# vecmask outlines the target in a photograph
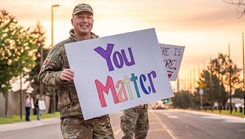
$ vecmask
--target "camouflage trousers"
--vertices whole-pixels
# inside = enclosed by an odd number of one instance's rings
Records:
[[[143,107],[141,108],[131,108],[123,111],[123,113],[121,117],[121,128],[124,134],[122,138],[123,139],[133,139],[135,135],[135,139],[146,139],[147,134],[149,127],[148,115],[147,108]]]
[[[97,117],[92,119],[86,120],[83,119],[83,117],[69,117],[61,119],[61,130],[63,137],[63,139],[114,139],[114,136],[112,128],[110,122],[110,118],[107,114],[106,116]]]

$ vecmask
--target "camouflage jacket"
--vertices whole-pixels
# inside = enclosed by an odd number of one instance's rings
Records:
[[[59,76],[62,70],[66,68],[70,68],[68,62],[64,46],[64,44],[79,41],[79,39],[74,35],[74,31],[73,28],[70,32],[70,37],[67,39],[57,44],[50,50],[48,55],[44,62],[42,67],[38,76],[39,80],[43,85],[56,88],[58,92],[59,106],[61,117],[59,118],[63,118],[71,116],[83,116],[80,104],[78,98],[74,83],[73,81],[71,82],[64,82],[60,80]],[[93,33],[91,33],[91,39],[98,38],[98,36]]]

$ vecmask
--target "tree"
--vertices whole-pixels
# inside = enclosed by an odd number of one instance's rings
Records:
[[[231,4],[237,6],[238,9],[236,9],[237,14],[238,18],[240,18],[244,15],[245,11],[245,2],[242,0],[222,0],[225,2],[229,4]]]
[[[237,88],[239,89],[235,89],[233,96],[233,97],[242,99],[243,97],[243,93],[242,88]]]
[[[38,94],[41,94],[40,91],[41,86],[39,80],[38,81],[38,76],[41,66],[42,66],[41,61],[41,55],[43,55],[43,60],[48,54],[49,49],[45,49],[45,45],[46,39],[45,33],[46,33],[44,29],[40,24],[40,22],[38,22],[35,27],[32,28],[31,31],[32,36],[35,38],[34,42],[38,47],[36,52],[34,52],[34,54],[36,65],[28,72],[29,78],[26,80],[29,81],[31,86],[33,89],[33,99],[34,103],[36,101],[36,97],[34,97]],[[44,95],[50,95],[48,88],[44,88],[43,86],[42,90],[43,88]],[[34,109],[34,114],[36,114],[36,112]]]
[[[217,93],[215,92],[218,92],[219,81],[217,77],[213,72],[213,68],[212,66],[208,66],[208,69],[203,71],[201,74],[201,75],[199,79],[198,83],[202,82],[205,85],[203,89],[204,90],[203,99],[203,105],[206,106],[212,106],[214,101],[217,99]]]
[[[209,62],[208,70],[204,70],[201,75],[201,77],[198,82],[198,83],[203,82],[201,83],[205,84],[204,91],[204,103],[208,104],[213,105],[213,102],[216,101],[220,103],[220,106],[225,104],[224,103],[227,101],[229,94],[227,93],[240,87],[241,81],[239,77],[240,76],[241,68],[238,68],[236,64],[230,59],[228,55],[220,54],[219,53],[218,58],[212,59],[210,59],[210,64]]]
[[[196,106],[196,109],[200,109],[201,107],[200,108],[201,104],[201,97],[199,91],[199,89],[196,89],[196,91],[194,91],[193,96],[192,100],[193,98],[193,105]]]
[[[10,88],[11,90],[10,80],[14,77],[20,76],[22,73],[22,75],[26,75],[26,71],[33,68],[36,64],[34,60],[35,58],[33,55],[36,50],[37,46],[34,44],[35,40],[31,34],[29,28],[25,29],[22,26],[18,25],[18,22],[15,17],[11,15],[5,10],[0,10],[0,62],[0,92],[4,93],[5,94]]]
[[[181,91],[183,92],[177,92],[175,96],[172,98],[173,104],[174,107],[177,108],[182,108],[186,109],[187,108],[191,108],[193,106],[193,102],[192,97],[190,93],[186,91]]]
[[[34,68],[33,67],[29,73],[29,76],[28,81],[32,82],[31,83],[31,87],[35,90],[32,92],[40,94],[40,84],[37,77],[40,70],[41,64],[41,49],[43,49],[43,55],[44,59],[46,57],[48,53],[48,49],[46,49],[44,48],[46,40],[45,32],[43,28],[40,24],[40,22],[39,21],[33,29],[32,29],[31,33],[35,39],[34,43],[38,46],[38,48],[37,50],[34,54],[36,64]]]
[[[42,87],[38,79],[38,75],[41,68],[41,56],[42,52],[41,52],[43,49],[43,59],[45,59],[48,54],[49,51],[50,50],[45,48],[45,44],[46,40],[45,32],[43,28],[40,24],[40,22],[38,22],[31,32],[34,38],[35,38],[35,42],[34,42],[38,47],[37,51],[34,54],[36,64],[37,63],[35,67],[30,70],[29,75],[28,81],[32,82],[31,83],[31,87],[35,90],[33,92],[33,96],[37,96],[35,95],[37,94],[41,94],[40,88]],[[43,87],[43,94],[41,95],[45,95],[50,97],[50,104],[48,112],[50,113],[55,112],[57,104],[57,100],[56,89],[51,87]],[[35,102],[35,97],[33,98]],[[35,112],[34,110],[34,114],[36,114]]]

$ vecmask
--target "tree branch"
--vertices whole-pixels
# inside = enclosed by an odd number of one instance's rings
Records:
[[[243,6],[245,5],[245,1],[244,3],[243,0],[238,0],[238,2],[234,2],[233,0],[223,0],[224,2],[230,4],[240,6],[242,5]]]

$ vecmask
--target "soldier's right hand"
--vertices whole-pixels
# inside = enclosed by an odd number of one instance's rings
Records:
[[[69,81],[73,80],[74,76],[74,72],[70,69],[63,69],[63,71],[61,71],[60,77],[59,77],[61,81]]]
[[[134,107],[136,108],[141,108],[145,105],[141,104],[136,106]]]

